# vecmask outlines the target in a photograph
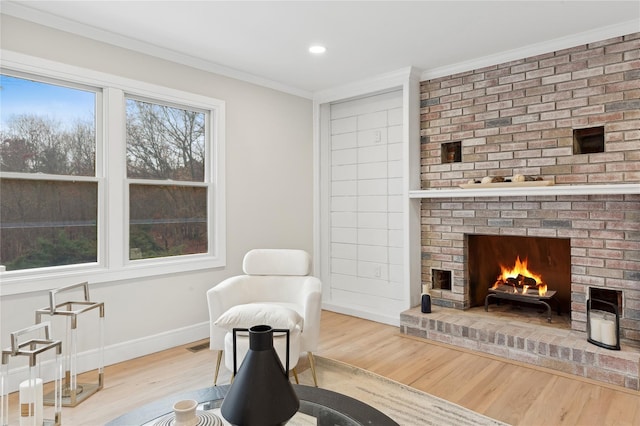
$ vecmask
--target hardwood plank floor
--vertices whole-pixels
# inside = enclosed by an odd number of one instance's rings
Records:
[[[640,425],[640,393],[510,361],[400,334],[399,328],[323,310],[322,317],[320,346],[317,355],[342,361],[368,370],[450,401],[491,417],[515,425],[585,425]],[[74,408],[63,407],[62,420],[64,425],[100,425],[143,404],[186,390],[202,388],[212,384],[215,359],[213,351],[205,350],[193,353],[185,349],[202,342],[196,342],[105,368],[105,388]],[[10,412],[17,414],[17,396],[12,393]],[[228,383],[229,373],[222,370],[219,383]],[[10,424],[18,424],[14,416]]]
[[[379,374],[463,406],[496,419],[515,425],[640,425],[640,393],[595,382],[545,369],[461,349],[456,347],[401,335],[397,328],[329,312],[323,312],[321,347],[317,354],[343,361]]]

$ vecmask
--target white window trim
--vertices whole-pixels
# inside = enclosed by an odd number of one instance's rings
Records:
[[[1,66],[7,69],[102,88],[102,103],[98,106],[96,114],[102,114],[104,128],[97,128],[98,140],[97,153],[104,151],[101,164],[96,164],[96,178],[88,178],[98,181],[98,234],[99,242],[97,263],[71,265],[25,270],[0,272],[0,295],[7,295],[43,291],[82,281],[92,283],[103,283],[220,267],[226,263],[225,147],[225,102],[217,99],[48,60],[5,50],[0,50]],[[125,94],[198,108],[210,112],[208,126],[213,132],[209,155],[208,177],[213,190],[209,191],[208,207],[213,210],[209,212],[209,253],[129,261],[128,236],[128,208],[126,168],[125,160],[125,120],[123,109]],[[118,144],[106,143],[109,139],[117,139],[123,142]]]

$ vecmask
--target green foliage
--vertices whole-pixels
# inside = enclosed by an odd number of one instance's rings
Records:
[[[14,270],[74,264],[96,262],[97,258],[97,246],[96,241],[82,236],[71,240],[63,230],[56,232],[53,238],[49,239],[42,237],[38,238],[34,248],[27,252],[26,254],[7,264],[7,270]]]
[[[155,234],[153,225],[132,225],[130,233],[130,247],[140,250],[142,259],[175,256],[186,254],[185,253],[183,245],[170,246],[165,248],[158,244],[159,238]]]
[[[130,225],[130,242],[129,246],[141,250],[143,258],[151,258],[164,256],[165,251],[156,242],[151,232],[151,225]]]

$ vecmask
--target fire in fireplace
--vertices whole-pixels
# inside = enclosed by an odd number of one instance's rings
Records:
[[[530,271],[527,266],[527,260],[522,261],[517,257],[514,267],[511,268],[501,265],[501,271],[485,300],[485,311],[488,311],[489,299],[506,300],[528,304],[540,305],[546,307],[547,321],[551,323],[551,307],[549,302],[554,301],[558,309],[558,316],[562,312],[558,301],[554,299],[556,291],[547,291],[547,286],[543,281],[541,276]]]
[[[570,240],[561,238],[490,235],[468,235],[468,271],[471,306],[484,306],[489,293],[509,293],[520,297],[512,297],[513,303],[530,300],[547,301],[552,298],[559,310],[568,314],[571,309],[571,265]]]
[[[532,272],[528,268],[528,261],[527,257],[523,262],[518,255],[512,268],[500,264],[501,271],[492,287],[492,290],[526,295],[534,293],[540,296],[544,296],[547,292],[547,286],[544,282],[542,276]]]

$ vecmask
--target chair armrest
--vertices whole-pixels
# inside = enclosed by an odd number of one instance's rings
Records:
[[[213,324],[220,316],[230,308],[239,304],[243,304],[248,302],[249,292],[246,285],[247,281],[246,276],[235,276],[226,279],[207,291],[206,295],[208,304],[210,327],[210,350],[224,350],[224,337],[227,331]]]
[[[309,276],[303,284],[304,292],[304,299],[303,303],[304,309],[304,329],[302,334],[301,351],[313,352],[317,350],[320,333],[321,305],[322,283],[317,277]]]

